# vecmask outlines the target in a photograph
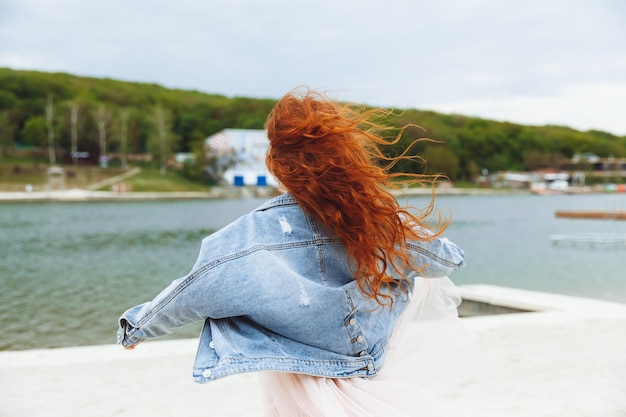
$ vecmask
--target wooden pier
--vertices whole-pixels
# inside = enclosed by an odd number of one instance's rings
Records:
[[[560,210],[555,213],[556,217],[561,218],[593,219],[625,220],[626,220],[626,210]]]

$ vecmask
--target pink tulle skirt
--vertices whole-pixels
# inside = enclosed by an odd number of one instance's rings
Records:
[[[265,402],[264,417],[438,417],[452,414],[442,399],[458,371],[459,353],[472,338],[464,328],[457,314],[457,307],[461,300],[453,283],[448,278],[432,279],[419,278],[409,307],[403,315],[391,342],[389,352],[383,368],[377,376],[372,378],[324,378],[308,375],[273,372],[260,373],[260,380]]]

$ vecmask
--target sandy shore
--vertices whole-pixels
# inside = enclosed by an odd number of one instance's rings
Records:
[[[461,287],[464,299],[528,310],[535,312],[472,317],[463,319],[467,327],[475,332],[478,338],[467,354],[464,370],[446,394],[446,401],[469,415],[485,417],[626,417],[626,304],[621,304],[491,286],[473,285]],[[41,350],[0,352],[0,417],[104,417],[229,416],[236,417],[261,416],[261,398],[256,374],[237,375],[203,385],[191,382],[191,369],[197,341],[193,340],[150,341],[131,353],[113,345]]]

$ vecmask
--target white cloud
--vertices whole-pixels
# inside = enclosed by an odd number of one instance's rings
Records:
[[[304,84],[316,88],[342,91],[345,99],[389,107],[448,109],[461,113],[506,118],[516,122],[557,123],[575,126],[589,125],[623,134],[626,130],[626,120],[608,110],[602,118],[578,95],[620,102],[613,93],[626,83],[626,58],[623,47],[626,36],[624,5],[616,0],[527,0],[521,5],[493,0],[343,0],[266,0],[179,0],[174,3],[161,0],[90,2],[75,0],[5,0],[0,6],[0,66],[72,73],[158,83],[171,87],[187,88],[220,94],[259,97],[278,97],[295,86]]]
[[[626,135],[626,126],[623,120],[626,107],[626,83],[619,84],[593,83],[592,84],[572,86],[567,88],[558,94],[542,96],[519,96],[503,98],[469,100],[454,102],[430,103],[426,107],[443,112],[472,115],[504,121],[513,121],[526,124],[537,125],[551,124],[556,125],[564,125],[583,130],[597,129],[610,131],[620,135]]]

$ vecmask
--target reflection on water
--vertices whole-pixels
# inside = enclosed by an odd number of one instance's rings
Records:
[[[0,350],[114,343],[118,315],[128,307],[150,299],[172,280],[187,273],[195,261],[202,238],[259,205],[262,199],[219,201],[178,201],[130,203],[49,203],[0,205],[0,325],[3,330],[0,340]],[[593,297],[626,302],[626,248],[551,245],[549,235],[558,233],[599,232],[626,233],[626,222],[598,220],[556,219],[553,212],[562,209],[605,209],[608,196],[563,196],[543,197],[523,196],[439,197],[437,203],[445,215],[451,209],[452,222],[447,232],[448,237],[463,247],[466,252],[468,266],[451,276],[457,284],[482,283]],[[195,337],[201,328],[199,324],[178,332],[175,337]],[[427,205],[427,198],[415,197],[409,202],[417,207]],[[626,197],[612,196],[612,201]]]

